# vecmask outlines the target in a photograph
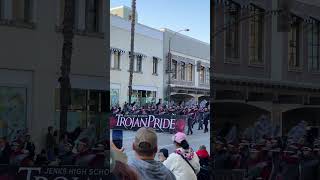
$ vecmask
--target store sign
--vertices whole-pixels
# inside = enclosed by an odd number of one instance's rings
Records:
[[[112,129],[127,130],[137,130],[142,127],[147,127],[155,129],[156,131],[163,132],[183,132],[185,128],[186,122],[186,118],[183,116],[158,115],[127,115],[117,114],[110,117],[110,128]]]
[[[90,168],[70,167],[6,167],[8,168],[5,174],[6,175],[0,175],[0,179],[14,179],[35,180],[104,180],[109,179],[110,171],[109,169],[103,168]]]

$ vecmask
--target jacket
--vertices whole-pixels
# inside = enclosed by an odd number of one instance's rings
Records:
[[[165,167],[162,163],[154,160],[140,160],[136,159],[131,161],[130,160],[129,165],[132,167],[138,172],[139,180],[173,180],[177,179],[175,177],[170,170]]]
[[[181,149],[183,148],[178,148],[175,152],[170,154],[169,156],[163,163],[168,169],[172,171],[175,176],[177,180],[197,180],[197,176],[196,176],[200,171],[200,166],[199,159],[197,155],[192,149],[187,150]],[[177,152],[181,152],[183,156],[185,156],[193,167],[195,171],[195,173],[192,169],[188,163]]]

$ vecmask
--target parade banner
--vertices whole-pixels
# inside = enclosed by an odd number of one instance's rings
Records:
[[[0,174],[0,179],[3,180],[105,180],[110,179],[110,170],[106,168],[96,168],[78,167],[72,166],[42,167],[21,167],[5,166],[1,166],[0,168],[2,172]]]
[[[127,115],[117,114],[110,117],[110,129],[127,130],[133,130],[135,131],[142,127],[147,127],[152,128],[157,131],[160,132],[183,132],[185,128],[186,124],[186,116],[166,115]]]

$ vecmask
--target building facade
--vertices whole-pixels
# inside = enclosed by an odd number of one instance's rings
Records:
[[[138,23],[135,24],[135,36],[134,51],[135,55],[134,60],[134,70],[132,84],[133,91],[132,98],[132,102],[135,102],[139,105],[143,105],[147,103],[152,103],[156,102],[160,99],[163,99],[163,62],[163,36],[161,31]],[[125,6],[115,8],[111,8],[110,22],[110,52],[111,74],[110,78],[111,84],[110,88],[111,94],[111,105],[115,106],[118,105],[122,106],[126,102],[128,102],[129,93],[128,89],[129,81],[129,72],[131,43],[131,23],[129,15],[131,14],[131,9]]]
[[[279,9],[277,0],[254,0],[250,1],[232,0],[215,1],[211,21],[214,31],[211,41],[213,45],[211,51],[213,57],[211,62],[213,69],[211,81],[213,89],[213,104],[217,126],[221,126],[220,122],[232,121],[245,126],[253,123],[260,115],[265,114],[270,116],[273,123],[279,125],[283,133],[287,132],[290,128],[302,120],[308,121],[310,126],[320,126],[320,108],[320,82],[319,33],[320,7],[310,1],[306,3],[302,1],[292,1],[289,29],[285,32],[279,31],[279,14],[274,11]]]
[[[62,55],[63,36],[61,31],[63,16],[64,0],[55,1],[47,0],[2,0],[0,8],[0,45],[2,50],[0,54],[0,107],[1,135],[10,138],[15,131],[27,129],[38,149],[44,146],[48,125],[59,129],[59,85],[60,67]],[[71,131],[78,127],[84,128],[95,122],[97,129],[102,130],[105,125],[108,100],[107,73],[108,64],[106,60],[105,42],[104,37],[106,19],[104,15],[108,9],[105,0],[77,0],[75,10],[75,32],[70,76],[72,91],[71,103],[69,107],[68,130]]]
[[[210,80],[210,75],[209,71],[210,65],[210,45],[206,43],[201,41],[173,31],[169,29],[160,29],[163,33],[163,58],[165,59],[164,64],[164,72],[163,70],[164,77],[163,81],[166,86],[164,86],[164,91],[167,100],[170,95],[170,100],[174,101],[178,103],[192,99],[196,101],[202,100],[204,99],[209,100],[210,86],[209,84]],[[171,69],[172,70],[168,71],[169,63],[171,63]],[[169,53],[169,49],[170,47],[171,59]]]

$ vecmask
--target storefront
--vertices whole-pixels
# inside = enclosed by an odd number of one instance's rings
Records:
[[[133,88],[132,97],[132,102],[136,102],[137,105],[142,106],[146,104],[154,103],[156,102],[158,97],[157,92],[158,94],[158,89],[157,87],[147,86],[135,86],[135,85],[131,88]]]
[[[91,84],[93,86],[83,87],[79,87],[85,85],[89,85],[88,83],[80,84],[74,83],[71,92],[70,104],[68,110],[68,114],[67,131],[72,132],[78,128],[84,129],[88,127],[92,124],[94,124],[96,129],[96,136],[98,139],[103,137],[107,127],[107,118],[108,114],[107,114],[109,106],[108,92],[104,87],[102,88],[94,85],[95,83]],[[55,116],[54,125],[57,129],[59,127],[60,117],[60,89],[56,87],[55,94]],[[96,83],[99,83],[97,80]]]

